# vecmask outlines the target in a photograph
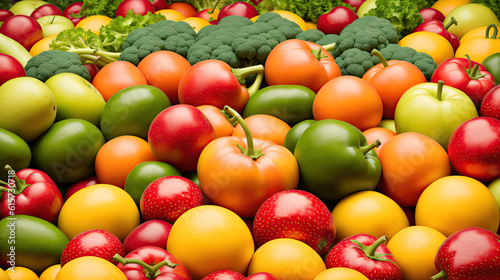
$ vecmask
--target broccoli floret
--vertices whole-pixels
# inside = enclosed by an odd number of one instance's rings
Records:
[[[359,49],[353,48],[345,51],[339,56],[335,58],[335,62],[339,67],[341,71],[342,75],[349,75],[356,76],[361,78],[368,70],[380,62],[378,58],[374,57],[369,53]]]
[[[296,23],[287,19],[276,13],[270,12],[266,12],[268,13],[261,14],[257,19],[255,23],[267,23],[282,34],[287,39],[294,39],[299,33],[303,32],[299,25]]]
[[[391,22],[386,19],[379,18],[374,16],[364,16],[354,21],[343,29],[338,38],[336,47],[333,54],[336,57],[348,49],[355,48],[368,52],[376,48],[380,50],[390,43],[399,43],[398,34]]]
[[[339,35],[335,34],[327,34],[319,40],[314,43],[318,44],[322,46],[327,45],[334,43],[336,44],[336,43],[339,37]]]
[[[390,44],[383,49],[379,51],[387,61],[393,59],[406,61],[411,63],[418,67],[422,72],[429,82],[433,73],[437,67],[437,65],[434,61],[431,56],[427,54],[422,52],[418,52],[414,49],[410,47],[402,47],[397,44]],[[375,57],[377,62],[375,63],[380,63],[380,60]]]
[[[146,56],[156,51],[162,50],[166,50],[174,52],[186,58],[189,47],[195,42],[196,33],[192,27],[187,23],[181,21],[177,22],[169,20],[163,20],[142,28],[133,30],[126,38],[122,46],[123,51],[120,55],[118,60],[128,61],[136,65]]]
[[[322,39],[325,35],[323,32],[317,29],[308,29],[310,30],[306,30],[300,33],[296,36],[296,39],[298,39],[311,42],[316,42]]]
[[[232,16],[227,16],[223,18],[218,21],[217,26],[222,27],[233,27],[237,28],[250,25],[254,22],[248,18],[242,16],[234,15],[230,15]]]
[[[30,77],[36,78],[44,82],[54,75],[67,72],[76,74],[90,81],[90,75],[88,70],[83,65],[79,55],[69,52],[65,52],[57,50],[47,50],[49,51],[44,51],[30,59],[25,66],[26,75]]]

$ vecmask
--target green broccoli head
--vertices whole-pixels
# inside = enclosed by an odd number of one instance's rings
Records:
[[[231,45],[236,34],[237,28],[220,28],[215,30],[208,36],[203,37],[190,46],[188,50],[187,59],[190,64],[193,65],[201,61],[209,59],[217,59],[225,62],[232,67],[240,67],[241,63],[240,59],[232,50]]]
[[[356,48],[352,48],[345,51],[339,56],[334,59],[336,63],[339,67],[341,71],[342,75],[349,75],[356,76],[361,78],[368,70],[380,62],[376,57],[374,58],[371,54],[366,51],[361,50]]]
[[[437,67],[437,65],[434,61],[431,56],[427,54],[422,52],[418,52],[414,49],[410,47],[402,47],[397,44],[390,44],[384,48],[380,50],[380,52],[386,60],[400,60],[409,62],[413,64],[419,68],[429,82],[433,73]],[[380,61],[378,58],[374,57],[378,64]]]
[[[136,65],[146,56],[156,51],[162,50],[166,50],[178,53],[180,55],[186,57],[189,47],[195,42],[196,33],[188,23],[184,22],[178,22],[167,20],[163,20],[142,28],[136,29],[130,32],[122,46],[123,50],[118,60],[128,61]]]
[[[257,19],[255,23],[266,23],[274,29],[279,31],[280,33],[284,35],[286,39],[294,39],[297,35],[303,31],[298,24],[294,22],[282,17],[278,14],[273,12],[267,12],[260,15]]]
[[[297,34],[296,39],[299,39],[304,41],[315,42],[321,40],[325,35],[323,32],[317,29],[309,29]]]
[[[74,53],[55,50],[47,50],[49,51],[44,51],[30,59],[25,66],[26,76],[36,78],[44,82],[54,75],[67,72],[76,74],[90,81],[90,76],[89,72],[85,66],[83,66],[80,56]]]

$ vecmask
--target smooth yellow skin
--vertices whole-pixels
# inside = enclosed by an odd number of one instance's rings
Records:
[[[24,267],[15,267],[13,270],[9,269],[6,270],[6,274],[10,277],[10,280],[39,280],[37,274],[28,268]]]
[[[11,280],[9,276],[4,270],[0,269],[0,280]]]
[[[336,268],[331,268],[324,271],[317,275],[314,279],[315,280],[369,280],[368,278],[361,273],[353,269],[341,267],[334,267]]]
[[[55,280],[56,277],[61,268],[61,266],[60,264],[56,264],[47,268],[40,276],[40,280]]]
[[[267,272],[275,276],[280,280],[293,280],[297,279],[306,280],[313,280],[317,275],[326,270],[325,264],[319,255],[311,247],[300,241],[294,239],[284,238],[278,238],[270,241],[262,245],[255,253],[250,263],[248,270],[249,275],[260,272]]]
[[[112,263],[100,258],[93,256],[85,256],[74,259],[63,266],[56,276],[55,280],[127,280],[126,276]]]
[[[437,65],[446,60],[454,57],[454,51],[452,46],[450,42],[442,36],[432,32],[426,31],[421,31],[412,33],[404,37],[400,40],[398,44],[403,47],[410,47],[414,49],[419,52],[423,52],[429,54]]]

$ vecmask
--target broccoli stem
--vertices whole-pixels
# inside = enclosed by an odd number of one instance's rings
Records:
[[[106,51],[90,49],[71,49],[73,50],[68,50],[66,51],[78,54],[82,59],[82,63],[84,61],[89,61],[101,67],[102,67],[112,62],[117,61],[120,55],[120,53],[107,52]]]
[[[333,51],[336,44],[337,43],[333,43],[325,45],[322,46],[325,50],[329,52]]]

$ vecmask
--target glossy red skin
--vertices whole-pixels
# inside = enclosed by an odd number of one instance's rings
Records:
[[[359,8],[365,1],[366,0],[342,0],[343,2],[348,4],[355,8],[355,12],[357,12]]]
[[[262,0],[252,0],[252,3],[257,6],[261,1],[262,3]]]
[[[78,14],[82,8],[83,2],[74,2],[66,7],[63,12],[63,16],[64,16],[71,20],[75,26],[84,18],[87,16],[85,15],[80,18],[76,18],[71,15],[74,14]]]
[[[79,181],[73,184],[69,187],[65,193],[64,200],[66,202],[69,198],[71,196],[78,191],[86,187],[101,183],[98,181],[97,176],[94,175]]]
[[[245,86],[241,84],[233,73],[231,68],[227,63],[217,60],[210,59],[199,62],[189,68],[180,80],[178,93],[180,103],[189,104],[195,106],[208,105],[212,105],[222,110],[226,104],[238,112],[242,112],[249,98],[249,93]]]
[[[277,280],[279,279],[275,276],[269,273],[265,272],[259,272],[254,274],[253,274],[246,277],[245,280]]]
[[[475,227],[471,227],[456,232],[449,236],[442,244],[438,250],[435,259],[435,266],[438,271],[444,270],[447,276],[446,280],[476,280],[497,279],[500,274],[500,236],[492,232],[485,229]]]
[[[440,63],[434,72],[431,78],[431,82],[436,83],[441,79],[444,83],[444,84],[458,89],[467,94],[478,108],[480,105],[483,98],[495,85],[494,77],[488,72],[486,68],[479,63],[472,61],[470,67],[472,68],[476,65],[478,65],[478,72],[485,76],[475,80],[470,78],[466,71],[469,67],[469,60],[465,58],[451,58]]]
[[[43,38],[43,33],[41,25],[34,19],[30,17],[23,15],[15,15],[6,19],[0,27],[0,33],[1,33],[13,39],[19,43],[23,46],[28,50],[37,42]]]
[[[440,11],[436,9],[432,8],[425,8],[419,11],[419,12],[422,16],[425,23],[425,21],[434,20],[438,20],[442,22],[446,19],[445,18],[444,14]]]
[[[159,220],[163,220],[173,224],[183,213],[190,209],[204,204],[204,196],[200,188],[193,182],[185,177],[177,176],[168,176],[157,179],[147,186],[142,195],[140,201],[140,208],[141,214],[144,220],[151,220],[155,219]]]
[[[489,117],[477,117],[462,123],[451,135],[448,147],[448,154],[453,167],[459,174],[471,177],[484,182],[490,182],[500,176],[500,120]]]
[[[321,31],[326,34],[339,34],[344,28],[355,20],[359,18],[357,14],[348,8],[342,6],[338,6],[333,8],[327,13],[323,14],[318,18],[317,25],[317,29]]]
[[[211,8],[209,9],[204,9],[195,14],[195,17],[198,17],[206,20],[210,22],[211,22],[210,18],[212,18],[213,20],[212,14],[209,13],[214,9]]]
[[[4,191],[1,196],[0,201],[0,214],[1,218],[11,216],[11,211],[12,203],[15,203],[15,215],[29,215],[34,216],[55,224],[63,204],[63,199],[61,194],[56,185],[48,175],[42,171],[31,169],[24,169],[17,172],[16,175],[20,180],[24,180],[28,186],[20,193],[14,196],[11,192]],[[8,183],[14,184],[13,177]],[[6,184],[4,187],[9,188]]]
[[[64,249],[61,255],[61,266],[63,266],[70,261],[79,257],[88,256],[94,256],[102,258],[115,264],[115,265],[119,263],[113,261],[113,257],[116,253],[123,257],[126,253],[120,240],[113,233],[103,230],[89,230],[79,234],[72,239]]]
[[[15,15],[10,11],[5,9],[0,9],[0,22],[3,22],[4,21],[11,16]]]
[[[157,115],[150,125],[148,133],[148,141],[153,153],[158,160],[171,164],[182,172],[188,172],[196,170],[198,159],[204,147],[210,142],[215,139],[215,132],[212,125],[199,109],[194,106],[185,104],[177,104],[165,109]]]
[[[203,278],[202,280],[241,280],[246,279],[244,275],[238,272],[230,270],[219,270],[221,271],[216,271],[211,273]]]
[[[236,15],[243,16],[248,18],[252,18],[259,15],[255,7],[250,4],[240,1],[239,1],[232,4],[222,7],[218,15],[218,20],[220,20],[225,17],[231,15]]]
[[[0,52],[0,86],[7,81],[14,78],[19,77],[25,77],[26,75],[24,68],[18,60],[11,56],[6,54],[1,54]]]
[[[279,238],[292,238],[302,241],[310,246],[321,255],[325,255],[333,243],[336,231],[332,214],[324,203],[318,198],[312,194],[301,190],[287,190],[276,193],[266,200],[260,207],[255,215],[254,224],[254,232],[256,245],[260,246],[268,241]]]
[[[498,119],[500,119],[500,84],[490,90],[485,96],[482,101],[480,108],[480,116],[492,117]]]
[[[84,68],[85,66],[89,72],[90,76],[90,82],[92,82],[95,76],[99,71],[100,70],[97,65],[93,64],[84,64]]]
[[[445,28],[442,21],[436,20],[428,20],[430,21],[425,21],[413,29],[412,33],[423,31],[426,31],[435,33],[442,36],[443,37],[451,43],[451,36],[450,34]]]
[[[345,267],[357,270],[371,280],[391,280],[402,279],[399,267],[393,263],[397,263],[392,254],[385,244],[381,244],[376,250],[376,254],[389,254],[382,257],[395,262],[373,260],[367,257],[365,253],[360,249],[359,245],[355,244],[350,240],[356,240],[367,246],[372,244],[378,239],[368,234],[356,234],[339,241],[328,253],[326,257],[325,262],[327,268],[340,267]]]
[[[164,9],[167,9],[168,5],[168,4],[166,0],[153,0],[152,3],[156,12],[157,11]]]
[[[116,10],[115,17],[122,16],[122,17],[126,17],[128,11],[132,9],[135,14],[146,15],[147,13],[148,12],[155,13],[155,9],[152,3],[148,0],[124,0],[124,1],[120,3]]]
[[[148,246],[153,246],[161,248],[166,248],[168,238],[172,225],[166,221],[158,220],[150,220],[143,223],[138,226],[128,234],[123,243],[125,250],[127,254],[141,247]]]
[[[42,18],[40,17],[51,15],[58,15],[62,16],[63,15],[61,10],[56,6],[52,4],[46,4],[44,5],[43,5],[34,10],[30,16],[31,17],[35,19]]]
[[[458,48],[459,48],[460,44],[460,40],[457,35],[456,35],[452,33],[450,33],[451,40],[450,42],[453,48],[453,49],[455,53]]]
[[[182,279],[187,280],[192,280],[186,268],[171,254],[165,250],[165,249],[153,246],[146,246],[137,249],[125,256],[127,258],[139,259],[152,266],[159,263],[164,260],[168,260],[174,264],[179,264],[173,269],[167,266],[164,266],[159,269],[160,273],[158,276],[151,279],[158,280],[174,279],[178,280]],[[137,264],[129,264],[125,265],[119,264],[116,266],[124,273],[128,280],[150,280],[145,275],[143,267]],[[173,277],[168,274],[175,274],[180,277]]]

